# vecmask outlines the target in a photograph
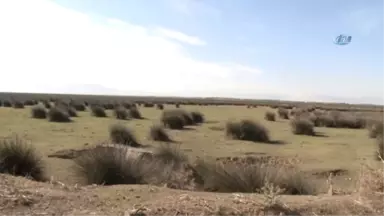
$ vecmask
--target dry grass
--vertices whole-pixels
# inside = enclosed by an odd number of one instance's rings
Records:
[[[160,125],[152,125],[150,129],[149,136],[152,140],[156,141],[171,142],[172,142],[172,140],[164,128]]]
[[[13,136],[13,137],[0,140],[0,173],[5,173],[17,176],[21,176],[25,177],[30,178],[37,181],[42,181],[46,180],[44,164],[42,158],[36,151],[34,147],[29,144],[27,144],[24,140],[17,136]]]
[[[99,147],[87,152],[75,160],[75,169],[78,175],[84,179],[87,184],[111,185],[120,184],[143,184],[147,183],[148,176],[153,172],[148,165],[147,161],[144,161],[142,157],[127,157],[127,149],[121,148],[103,148]]]
[[[115,108],[114,111],[114,115],[117,119],[126,120],[129,118],[129,114],[127,109],[123,106],[119,106]]]
[[[305,179],[300,172],[284,167],[277,167],[264,164],[237,164],[227,163],[211,164],[203,161],[199,161],[196,167],[197,172],[203,177],[204,183],[204,189],[209,191],[226,192],[259,193],[267,181],[283,189],[285,194],[302,195],[315,194],[317,189],[315,184],[309,179]]]
[[[141,146],[138,142],[132,130],[128,128],[121,124],[113,124],[115,125],[111,125],[109,130],[110,140],[115,144],[120,144],[129,146],[134,147],[139,147]]]
[[[48,112],[47,117],[48,115],[48,120],[52,122],[70,122],[71,120],[69,115],[66,111],[62,109],[57,107],[52,107]]]
[[[310,120],[303,117],[294,117],[296,118],[292,119],[290,123],[292,128],[292,132],[295,134],[300,135],[307,135],[311,136],[315,135],[314,126],[314,125]]]
[[[107,115],[105,111],[105,108],[99,105],[93,105],[90,107],[92,115],[96,117],[107,117]]]
[[[240,120],[242,121],[234,122],[230,122],[232,121],[227,122],[226,127],[226,135],[234,139],[245,140],[249,141],[262,142],[268,142],[270,141],[269,134],[268,130],[263,126],[259,123],[254,121],[248,120]]]
[[[43,106],[39,105],[35,105],[35,106],[31,108],[31,114],[32,118],[43,119],[45,119],[47,116],[47,112],[45,108]]]
[[[327,135],[326,137],[308,136],[297,136],[292,134],[289,122],[283,120],[272,122],[264,120],[264,114],[271,108],[260,106],[249,110],[244,106],[202,106],[198,109],[209,120],[199,126],[191,125],[185,130],[167,130],[168,134],[180,143],[179,148],[193,161],[198,157],[241,157],[253,155],[257,158],[261,155],[291,158],[297,155],[300,159],[299,167],[303,175],[314,177],[313,185],[325,182],[325,178],[315,173],[339,169],[347,170],[338,176],[334,176],[334,187],[342,189],[344,194],[352,193],[355,188],[356,174],[363,159],[370,163],[379,163],[373,156],[377,148],[375,141],[367,136],[367,130],[354,130],[347,128],[330,128],[324,127],[316,128],[316,132]],[[33,211],[58,213],[53,207],[62,209],[67,214],[85,214],[95,212],[99,214],[119,214],[132,208],[133,204],[140,203],[152,210],[145,212],[158,215],[165,214],[175,214],[179,211],[188,214],[201,214],[205,211],[215,215],[219,212],[226,214],[252,214],[263,208],[263,202],[259,203],[265,194],[258,195],[248,194],[235,199],[232,194],[202,193],[188,191],[172,190],[162,187],[126,185],[110,187],[96,187],[72,194],[60,191],[48,192],[44,188],[36,201],[42,204],[33,204]],[[79,118],[70,124],[58,124],[46,121],[36,121],[30,117],[30,109],[11,109],[1,107],[0,112],[0,136],[6,136],[11,132],[19,132],[31,140],[47,162],[47,171],[49,175],[66,184],[73,184],[78,183],[78,176],[74,175],[72,167],[72,160],[45,157],[53,152],[68,149],[81,149],[108,138],[108,126],[117,123],[116,119],[111,117],[103,118],[93,118],[91,112],[78,112]],[[281,198],[282,205],[307,214],[342,214],[348,211],[354,214],[372,213],[364,207],[355,208],[354,200],[347,195],[327,196],[283,196]],[[211,128],[225,129],[225,124],[230,119],[247,119],[258,122],[268,128],[269,132],[274,139],[286,141],[286,145],[253,145],[252,143],[234,139],[226,139],[222,131],[211,130]],[[141,120],[118,121],[128,127],[134,129],[136,137],[145,145],[155,146],[160,144],[148,138],[148,131],[153,124],[159,120],[163,111],[157,109],[141,107],[140,111],[146,118]],[[165,171],[165,186],[175,188],[190,188],[187,180],[181,181],[185,174],[180,175],[170,167],[161,165],[161,170]],[[3,212],[9,214],[13,211],[23,211],[21,206],[14,208],[2,208]],[[195,106],[183,105],[184,110],[195,110]],[[48,199],[52,200],[52,207],[48,207],[43,203],[49,203]],[[113,110],[106,110],[107,116],[112,116]],[[150,184],[163,185],[156,181]],[[188,198],[179,198],[185,193]],[[353,203],[344,206],[344,201]],[[320,187],[320,193],[326,191]],[[34,186],[31,191],[37,191]],[[50,196],[54,192],[55,198]],[[230,209],[223,208],[230,205]],[[134,196],[125,196],[130,193]]]
[[[265,113],[265,119],[268,121],[275,121],[276,120],[276,116],[274,112],[268,111]]]

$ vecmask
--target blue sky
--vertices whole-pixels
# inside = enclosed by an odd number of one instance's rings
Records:
[[[0,2],[0,27],[7,32],[0,45],[10,48],[0,51],[0,56],[9,63],[0,67],[0,71],[10,71],[9,80],[25,77],[25,83],[19,86],[10,84],[0,87],[1,91],[59,92],[70,93],[175,95],[182,96],[212,96],[348,102],[357,103],[383,103],[383,68],[383,0],[375,0],[204,0],[53,0],[17,0]],[[352,35],[352,42],[346,46],[337,46],[332,42],[338,34]],[[52,72],[62,77],[66,74],[77,78],[63,78],[52,83],[47,79],[36,79],[36,74],[49,77]],[[22,65],[15,67],[16,62]]]

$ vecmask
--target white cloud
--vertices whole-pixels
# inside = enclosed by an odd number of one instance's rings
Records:
[[[172,39],[178,40],[178,41],[193,45],[199,45],[201,46],[207,44],[199,38],[194,36],[187,35],[181,32],[176,31],[160,27],[159,27],[155,29],[155,32],[161,35],[169,38]]]
[[[203,96],[217,94],[228,96],[235,92],[262,91],[263,87],[259,84],[246,89],[241,87],[242,83],[233,82],[234,75],[241,73],[259,73],[258,69],[231,63],[220,63],[200,61],[190,57],[182,45],[166,38],[170,36],[192,44],[202,45],[203,41],[195,37],[191,37],[175,31],[164,29],[167,37],[158,35],[154,29],[136,25],[113,18],[95,19],[85,14],[62,7],[50,1],[42,0],[13,0],[11,1],[0,1],[0,70],[2,74],[2,83],[0,87],[0,91],[55,91],[54,85],[60,86],[61,92],[64,86],[93,85],[100,85],[130,94],[148,92],[159,95],[189,95],[198,92]]]

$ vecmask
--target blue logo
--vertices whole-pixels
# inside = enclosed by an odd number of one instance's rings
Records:
[[[337,36],[334,41],[335,44],[340,45],[346,45],[350,43],[352,39],[352,36],[345,35],[341,34],[342,35]]]

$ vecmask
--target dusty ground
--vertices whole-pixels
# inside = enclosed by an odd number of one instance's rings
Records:
[[[234,157],[262,155],[295,158],[299,161],[300,168],[318,179],[315,183],[327,190],[325,183],[329,172],[333,171],[338,174],[334,179],[334,187],[349,194],[355,191],[360,169],[362,163],[367,163],[375,167],[382,165],[373,159],[375,144],[373,139],[369,139],[367,129],[345,129],[315,128],[322,136],[314,137],[293,135],[287,120],[278,119],[275,123],[264,121],[264,113],[271,109],[267,107],[252,108],[228,106],[182,106],[188,110],[198,110],[206,116],[207,123],[181,131],[168,130],[169,134],[192,159],[198,157]],[[26,203],[16,203],[25,198],[3,197],[1,213],[6,214],[31,214],[49,213],[63,214],[121,214],[135,208],[138,203],[146,209],[146,214],[201,214],[205,213],[218,214],[222,211],[228,213],[258,214],[263,205],[263,195],[238,195],[180,191],[150,186],[75,187],[33,182],[18,178],[1,175],[2,190],[15,190],[13,194],[25,194]],[[161,111],[154,108],[140,108],[141,113],[147,119],[123,121],[114,119],[109,111],[109,118],[96,118],[91,116],[89,112],[79,112],[73,123],[52,123],[45,120],[31,119],[29,108],[21,109],[6,108],[2,107],[0,111],[0,136],[4,137],[16,133],[30,141],[45,158],[49,174],[56,181],[69,185],[79,183],[70,167],[74,164],[71,160],[48,157],[52,153],[66,149],[80,149],[108,139],[108,126],[119,121],[134,130],[142,144],[157,145],[160,143],[148,139],[149,126],[159,121]],[[284,143],[275,145],[232,140],[227,139],[223,130],[225,123],[228,119],[239,119],[241,118],[256,119],[269,129],[272,139]],[[284,196],[280,199],[291,209],[312,213],[312,204],[316,206],[317,214],[331,214],[326,211],[327,206],[342,206],[351,211],[362,213],[361,206],[356,204],[354,195],[334,196],[330,197],[323,195],[314,197],[306,196]],[[235,207],[228,208],[224,206],[232,206],[236,203]],[[172,108],[175,106],[167,106],[164,108]],[[34,206],[31,210],[28,205]]]
[[[225,194],[184,191],[145,185],[90,186],[82,187],[64,185],[56,182],[46,183],[33,182],[21,177],[16,177],[0,174],[0,215],[7,215],[332,215],[363,215],[367,214],[374,215],[382,215],[383,211],[373,207],[363,199],[355,195],[333,196],[322,195],[318,196],[280,196],[276,205],[269,205],[263,195],[251,194]]]

